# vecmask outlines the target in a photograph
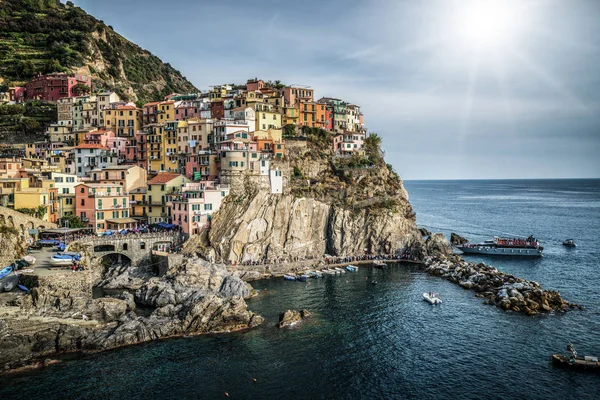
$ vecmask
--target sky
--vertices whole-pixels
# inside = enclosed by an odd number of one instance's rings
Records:
[[[314,87],[316,96],[338,97],[361,106],[367,130],[382,135],[386,159],[404,179],[600,178],[600,0],[281,0],[169,0],[73,0],[75,4],[112,27],[122,35],[171,64],[201,90],[223,83],[243,83],[255,77]]]

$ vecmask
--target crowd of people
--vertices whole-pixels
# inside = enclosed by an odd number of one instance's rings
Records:
[[[411,256],[410,252],[407,251],[403,253],[391,254],[363,255],[357,256],[338,256],[334,257],[330,256],[323,258],[324,263],[329,265],[332,264],[341,264],[362,261],[391,260],[405,260],[418,261],[417,256]],[[229,262],[230,265],[250,266],[287,264],[302,261],[299,259],[290,260],[282,259],[270,259],[265,258],[258,260],[247,260],[239,263]],[[306,261],[317,261],[312,259]]]

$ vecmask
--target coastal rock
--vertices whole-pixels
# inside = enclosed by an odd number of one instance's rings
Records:
[[[436,257],[445,256],[449,255],[453,253],[452,248],[450,244],[443,234],[439,233],[435,233],[428,237],[425,243],[425,247],[429,256]]]
[[[98,299],[94,299],[93,303],[94,310],[92,313],[92,317],[97,320],[108,322],[116,321],[127,312],[128,306],[126,301],[114,298],[100,298]]]
[[[304,319],[308,318],[312,314],[307,310],[298,311],[296,310],[287,310],[287,311],[280,313],[278,327],[280,328],[289,327],[295,325]]]
[[[467,243],[468,243],[468,239],[465,238],[453,232],[452,231],[450,239],[450,243],[453,245],[461,245]]]
[[[423,237],[430,236],[432,233],[428,230],[426,228],[420,227],[422,228],[418,228],[418,229],[420,233]]]
[[[535,315],[541,312],[557,311],[563,312],[580,306],[563,300],[559,292],[542,290],[538,282],[529,281],[501,272],[494,268],[483,263],[478,264],[466,262],[456,255],[451,256],[439,258],[429,257],[425,258],[425,272],[429,274],[442,277],[461,286],[466,289],[472,289],[477,292],[476,296],[485,298],[484,304],[494,304],[498,307],[507,310],[524,313],[528,315]]]

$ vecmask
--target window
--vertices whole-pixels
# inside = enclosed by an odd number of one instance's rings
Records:
[[[146,246],[145,242],[140,242],[140,249],[143,250],[147,247]]]
[[[71,198],[66,198],[65,200],[65,204],[68,205],[72,205],[73,203],[73,199]]]
[[[62,193],[64,194],[68,194],[69,192],[69,188],[62,188]]]
[[[97,219],[99,220],[103,220],[104,218],[104,212],[97,212]]]
[[[123,249],[124,251],[128,250],[128,245],[127,243],[123,243],[122,247],[122,251]]]
[[[119,212],[117,211],[113,211],[112,213],[112,217],[114,218],[118,218],[119,216]]]
[[[85,206],[85,199],[81,199],[81,206]]]
[[[212,210],[212,204],[204,204],[204,210]]]

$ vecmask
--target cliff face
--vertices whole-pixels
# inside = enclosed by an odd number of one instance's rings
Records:
[[[98,20],[70,2],[65,5],[58,0],[0,0],[0,78],[4,78],[4,85],[27,82],[35,73],[62,72],[77,72],[92,76],[96,88],[116,90],[124,99],[146,101],[160,99],[164,95],[174,92],[188,93],[197,90],[190,82],[168,63],[164,63],[157,57],[121,36],[103,22]]]
[[[215,216],[201,246],[201,252],[210,259],[235,262],[266,260],[290,260],[320,258],[326,255],[362,255],[366,251],[372,254],[390,253],[407,249],[423,247],[422,237],[416,226],[416,219],[401,180],[381,158],[373,162],[366,162],[360,157],[336,158],[331,151],[315,138],[305,141],[286,141],[287,155],[285,160],[273,161],[273,166],[283,172],[284,194],[270,194],[268,178],[250,174],[228,178],[232,185],[232,192]]]

